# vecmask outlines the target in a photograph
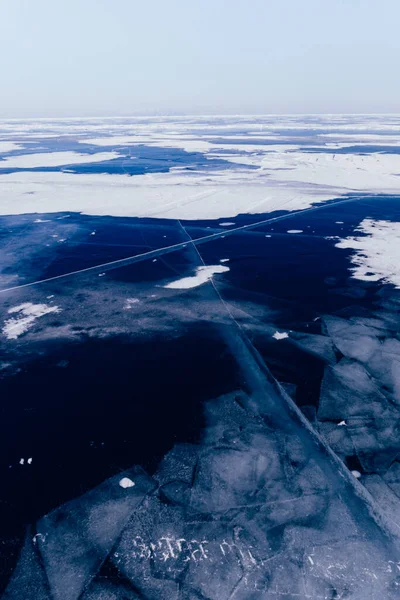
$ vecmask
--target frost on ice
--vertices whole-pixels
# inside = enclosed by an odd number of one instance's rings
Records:
[[[33,325],[37,319],[47,314],[60,312],[60,309],[56,306],[49,306],[45,304],[35,304],[27,302],[7,310],[9,314],[16,315],[5,321],[2,331],[6,338],[10,340],[16,339],[21,335],[27,332]]]

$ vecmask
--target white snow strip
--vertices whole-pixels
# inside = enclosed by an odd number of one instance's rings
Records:
[[[34,222],[35,223],[42,223],[51,222],[51,220],[45,220],[38,218],[39,219],[35,219]]]
[[[0,141],[0,153],[6,153],[23,149],[23,146],[16,144],[12,142],[4,141]],[[1,160],[0,163],[1,165]]]
[[[276,331],[273,335],[272,337],[277,340],[281,340],[284,339],[289,338],[289,334],[286,332],[280,332]]]
[[[180,172],[158,173],[132,176],[109,174],[75,174],[63,172],[31,172],[23,171],[0,175],[0,215],[36,213],[73,212],[101,216],[128,216],[194,220],[199,219],[218,219],[230,213],[234,215],[242,213],[254,214],[269,212],[280,209],[293,210],[308,208],[313,204],[338,197],[344,192],[338,188],[315,187],[308,184],[286,184],[273,181],[264,170],[232,172],[228,170],[216,172]]]
[[[124,488],[125,489],[130,488],[135,486],[135,484],[130,478],[124,477],[119,482],[120,487]]]
[[[287,233],[290,234],[298,234],[303,232],[303,230],[298,230],[295,229],[291,230],[287,230]]]
[[[74,152],[54,152],[52,153],[42,153],[13,156],[0,161],[0,169],[28,168],[47,167],[54,167],[72,164],[78,164],[93,163],[111,160],[120,156],[117,152],[99,153],[91,155]]]
[[[220,259],[220,263],[225,263],[230,261],[230,259],[228,258],[222,258],[224,259]]]
[[[194,276],[184,278],[171,282],[162,287],[170,289],[189,289],[197,287],[207,282],[212,278],[214,274],[226,272],[230,270],[229,268],[221,265],[211,265],[209,266],[202,266],[197,268]]]
[[[27,332],[38,318],[50,313],[57,313],[61,310],[56,306],[48,306],[45,304],[33,304],[28,302],[12,308],[8,310],[8,314],[18,314],[18,316],[5,320],[2,332],[8,340],[15,340],[21,335]]]
[[[393,222],[381,220],[377,221],[370,219],[364,219],[356,230],[366,235],[355,237],[349,237],[336,244],[336,248],[351,249],[356,252],[349,258],[354,265],[351,269],[353,278],[365,281],[377,281],[381,280],[386,283],[390,283],[400,290],[400,222]]]
[[[235,225],[235,222],[223,222],[219,223],[219,226],[224,227],[226,227],[230,226]]]

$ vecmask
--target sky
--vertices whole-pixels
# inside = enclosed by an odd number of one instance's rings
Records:
[[[372,113],[400,113],[400,79],[397,74],[400,55],[400,0],[0,0],[0,118],[90,116],[117,116],[167,114]]]

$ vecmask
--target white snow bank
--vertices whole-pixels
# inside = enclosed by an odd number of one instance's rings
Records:
[[[337,248],[352,249],[356,251],[351,257],[351,262],[354,265],[351,270],[354,278],[365,281],[376,281],[383,280],[384,282],[393,284],[396,288],[400,288],[400,223],[381,220],[377,221],[370,219],[364,219],[357,229],[357,230],[367,235],[356,237],[349,237],[336,244]]]
[[[16,314],[18,316],[5,320],[2,331],[6,338],[10,340],[16,339],[30,329],[38,318],[50,313],[57,313],[61,310],[56,306],[49,306],[45,304],[33,304],[28,302],[12,308],[8,310],[8,314]]]
[[[170,289],[189,289],[197,287],[205,283],[211,279],[214,274],[226,272],[230,270],[228,267],[220,265],[212,265],[206,266],[198,267],[194,276],[184,278],[171,282],[162,287]]]

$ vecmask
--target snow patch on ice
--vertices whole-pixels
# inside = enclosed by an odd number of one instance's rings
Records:
[[[353,265],[351,270],[354,278],[365,281],[376,281],[383,280],[383,282],[393,284],[396,288],[400,288],[400,223],[381,220],[377,221],[367,218],[362,221],[357,230],[364,235],[357,237],[348,237],[335,245],[339,248],[356,250],[350,259]]]
[[[197,267],[195,276],[181,278],[183,279],[176,280],[165,285],[164,288],[173,289],[189,289],[197,287],[209,281],[213,276],[215,274],[226,272],[230,270],[229,268],[221,265],[212,265],[208,266]]]
[[[4,323],[2,331],[6,338],[10,340],[16,339],[21,335],[27,332],[38,318],[50,313],[57,313],[61,311],[58,306],[49,306],[45,304],[35,304],[27,302],[7,310],[9,314],[18,314],[18,316],[7,319]]]

